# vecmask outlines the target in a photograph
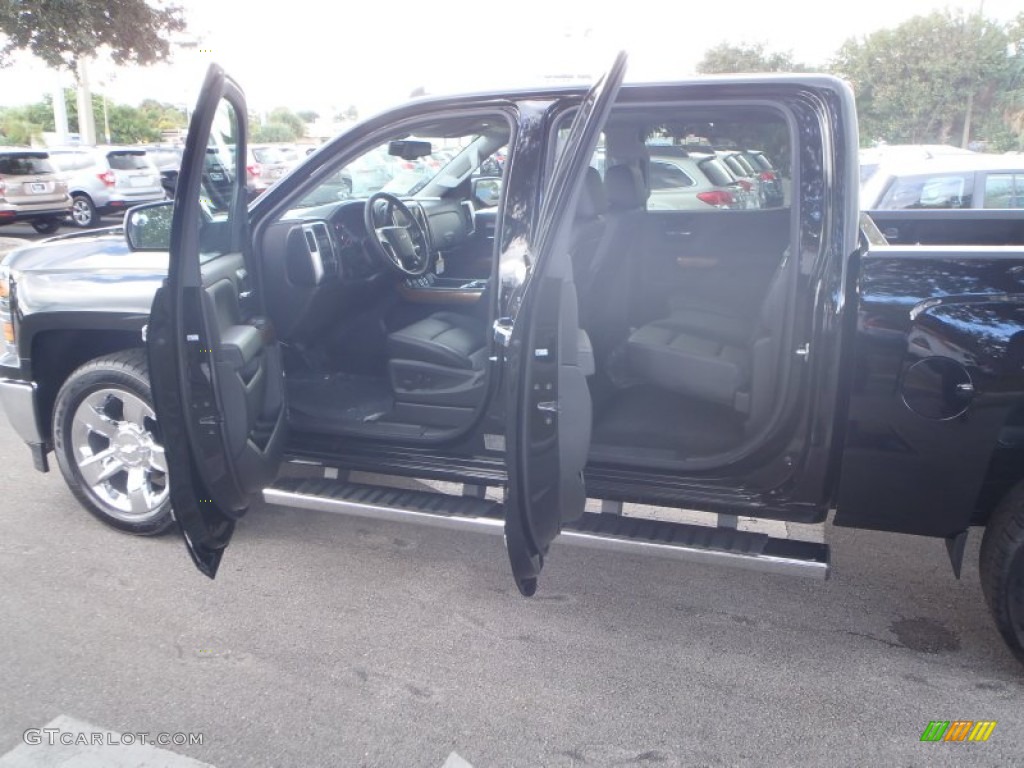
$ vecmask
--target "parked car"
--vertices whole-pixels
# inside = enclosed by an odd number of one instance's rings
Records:
[[[884,162],[862,189],[862,206],[864,210],[941,209],[1013,209],[1024,208],[1024,157],[1017,155],[993,155],[971,153],[949,155],[920,160]]]
[[[771,208],[786,205],[786,183],[780,169],[778,169],[766,153],[760,150],[744,150],[740,153],[751,163],[757,174],[759,180],[760,208]]]
[[[262,194],[282,177],[291,167],[286,156],[279,147],[273,144],[265,144],[248,147],[246,166],[248,194],[251,200]]]
[[[45,234],[56,232],[71,209],[71,201],[66,182],[60,178],[49,159],[47,152],[26,148],[0,147],[0,225],[27,221],[38,233]]]
[[[174,199],[175,191],[183,151],[183,147],[179,145],[168,145],[154,144],[142,146],[137,148],[144,150],[159,172],[161,179],[161,184],[168,198]]]
[[[0,400],[40,471],[53,454],[71,491],[91,514],[118,530],[150,535],[176,526],[198,571],[214,578],[249,507],[260,497],[272,504],[501,536],[513,581],[522,595],[534,595],[556,539],[579,546],[824,578],[830,570],[828,544],[743,529],[738,516],[863,529],[931,537],[959,576],[969,530],[984,527],[979,559],[982,590],[996,625],[1012,652],[1024,661],[1024,388],[1020,286],[1024,248],[889,246],[858,208],[856,107],[849,84],[825,74],[773,75],[623,86],[624,55],[592,89],[564,87],[411,100],[339,136],[248,206],[244,201],[245,96],[218,66],[209,68],[174,202],[135,207],[123,223],[129,252],[99,260],[65,243],[22,247],[0,264]],[[735,140],[754,147],[785,136],[785,156],[797,158],[788,208],[648,210],[644,170],[655,151],[643,138],[699,122],[736,127]],[[413,163],[456,136],[466,150],[410,187],[303,207],[301,203],[354,158],[378,151]],[[479,210],[471,196],[484,159],[507,146],[497,206]],[[623,507],[624,501],[712,513],[718,525],[703,526]],[[209,194],[211,166],[197,137],[215,129],[226,194]],[[444,482],[444,487],[409,487],[408,478]],[[602,134],[604,178],[593,163]]]
[[[166,199],[159,172],[143,148],[103,146],[92,148],[53,148],[48,151],[53,164],[65,174],[72,200],[71,221],[80,228],[95,226],[103,215],[123,212],[134,205]]]
[[[892,145],[885,144],[874,147],[860,149],[859,154],[859,173],[861,184],[866,183],[874,174],[883,162],[909,162],[949,156],[977,154],[970,150],[949,145],[937,144],[902,144]]]
[[[752,185],[743,185],[713,152],[699,153],[659,146],[654,146],[649,161],[649,181],[650,195],[647,202],[647,210],[687,210],[712,208],[725,209],[748,209],[756,206]]]

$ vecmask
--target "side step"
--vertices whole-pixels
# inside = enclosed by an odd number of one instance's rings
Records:
[[[579,520],[565,524],[556,542],[619,552],[667,557],[683,560],[728,565],[767,572],[785,573],[820,579],[828,578],[829,550],[826,544],[778,538],[732,528],[712,527],[606,514],[585,513]],[[321,479],[284,478],[262,491],[264,499],[269,504],[399,522],[413,522],[445,528],[504,534],[504,515],[501,503],[469,496],[457,496],[427,491],[357,484]]]

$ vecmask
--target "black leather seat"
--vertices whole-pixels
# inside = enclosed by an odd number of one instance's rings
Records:
[[[398,403],[465,408],[474,408],[479,401],[485,382],[485,369],[487,357],[486,324],[478,318],[449,311],[438,312],[390,334],[387,339],[389,378]]]
[[[634,257],[644,241],[647,191],[638,168],[625,165],[614,165],[605,171],[604,186],[608,202],[603,235],[591,260],[577,277],[581,322],[591,335],[598,360],[603,361],[614,347],[623,341],[629,334],[628,307],[630,292],[631,271],[637,269],[637,261]]]
[[[462,369],[481,369],[486,358],[485,325],[477,318],[452,312],[439,312],[392,333],[388,337],[388,352],[391,359],[416,360],[431,364]]]
[[[448,311],[440,311],[389,334],[387,341],[389,377],[398,402],[459,407],[475,407],[485,382],[485,372],[487,357],[487,324],[479,318]],[[603,183],[597,171],[591,167],[586,174],[585,184],[575,219],[571,245],[573,257],[589,261],[593,256],[604,232],[603,216],[607,206]],[[589,341],[581,337],[581,355],[592,357]]]
[[[669,317],[654,321],[634,331],[628,340],[627,349],[632,370],[652,383],[669,390],[730,407],[759,423],[766,415],[774,396],[779,347],[785,323],[788,276],[788,258],[784,257],[773,277],[757,317],[752,320],[701,310],[678,310]]]

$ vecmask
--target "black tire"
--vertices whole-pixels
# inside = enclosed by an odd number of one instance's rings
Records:
[[[40,234],[52,234],[58,231],[62,224],[62,221],[58,218],[35,220],[31,222],[31,225],[36,232]]]
[[[72,194],[72,203],[71,220],[77,227],[86,228],[94,226],[98,221],[99,217],[95,205],[88,195],[81,193]]]
[[[147,536],[161,534],[172,525],[165,461],[152,418],[152,402],[145,349],[129,349],[92,360],[74,371],[61,388],[56,401],[53,418],[54,449],[59,467],[71,492],[88,511],[107,525],[128,533]],[[97,473],[89,479],[82,472]]]
[[[987,525],[982,541],[980,553],[980,575],[983,592],[998,629],[1017,659],[1024,663],[1024,483],[1014,488],[1002,501],[993,514]]]

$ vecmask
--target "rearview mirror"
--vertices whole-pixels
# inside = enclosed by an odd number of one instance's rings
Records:
[[[389,142],[388,149],[389,156],[395,156],[407,161],[411,161],[425,157],[432,154],[432,145],[429,141],[407,140],[398,140]]]
[[[170,200],[137,206],[131,209],[124,216],[124,234],[129,247],[133,251],[169,251],[171,224],[174,204]]]

